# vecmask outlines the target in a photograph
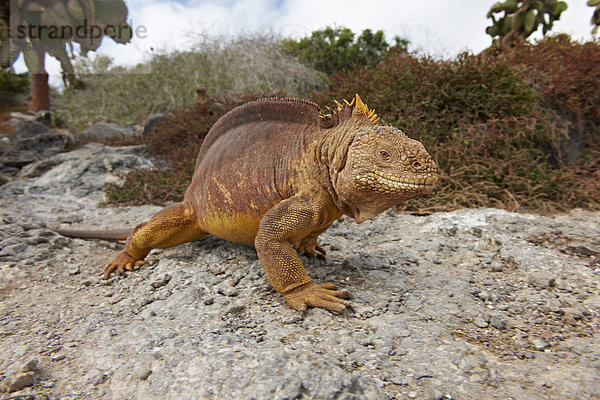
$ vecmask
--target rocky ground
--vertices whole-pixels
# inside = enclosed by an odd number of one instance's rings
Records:
[[[290,309],[265,279],[253,248],[210,237],[179,247],[151,252],[148,265],[121,277],[102,280],[102,267],[121,246],[115,243],[64,238],[41,226],[96,228],[134,226],[157,211],[157,207],[100,208],[102,183],[116,180],[114,172],[151,165],[139,147],[114,149],[93,143],[71,153],[45,152],[35,160],[17,166],[18,155],[7,145],[0,171],[6,179],[0,189],[0,388],[0,399],[519,399],[600,399],[600,213],[577,210],[552,217],[512,213],[494,209],[468,209],[422,217],[388,213],[359,225],[344,217],[320,238],[328,252],[327,262],[302,258],[316,282],[332,282],[351,291],[353,308],[340,315],[314,308],[303,314]],[[40,229],[24,230],[22,225],[38,225]]]

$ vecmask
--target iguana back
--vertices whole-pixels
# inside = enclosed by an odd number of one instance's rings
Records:
[[[256,100],[235,108],[219,118],[209,131],[204,139],[197,158],[196,169],[207,152],[215,142],[224,135],[231,136],[240,132],[245,135],[253,135],[261,132],[252,129],[252,125],[267,121],[273,128],[269,127],[269,134],[276,134],[274,127],[281,126],[282,130],[291,134],[302,135],[303,129],[297,130],[292,127],[299,126],[310,128],[322,128],[327,126],[323,119],[321,110],[317,104],[310,101],[291,98],[265,98]]]

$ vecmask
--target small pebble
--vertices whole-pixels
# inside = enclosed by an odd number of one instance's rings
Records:
[[[71,275],[75,275],[80,273],[80,266],[76,264],[73,264],[68,266],[67,270],[70,276]]]
[[[170,282],[171,278],[171,276],[167,274],[160,279],[159,279],[151,283],[151,286],[155,289],[157,289],[168,284]]]
[[[540,289],[548,288],[554,286],[556,279],[554,275],[549,272],[545,271],[534,271],[529,273],[527,278],[530,285]]]
[[[4,383],[9,392],[13,392],[21,390],[26,387],[34,385],[35,376],[34,372],[30,371],[19,375],[15,378],[9,381],[8,384]]]
[[[22,372],[27,372],[34,371],[38,368],[37,367],[39,361],[36,359],[32,359],[25,363],[22,368]]]
[[[504,316],[500,315],[495,315],[490,318],[490,325],[499,330],[504,330],[510,327],[508,326],[510,325],[508,321]]]
[[[217,292],[226,296],[230,297],[237,296],[239,292],[236,288],[229,283],[227,282],[222,283],[224,284],[218,285]]]
[[[531,341],[532,345],[534,346],[536,350],[541,351],[545,349],[548,345],[544,340],[540,339],[535,339]]]
[[[93,377],[90,381],[93,385],[99,385],[105,382],[108,378],[109,377],[105,374],[101,372],[98,373],[98,374]]]
[[[52,361],[58,361],[63,360],[66,356],[63,354],[52,353],[51,355],[50,353],[50,357]]]
[[[488,323],[483,317],[479,316],[475,318],[473,322],[476,326],[480,328],[484,328],[488,327]]]
[[[490,266],[490,271],[493,272],[499,272],[503,271],[504,266],[503,266],[502,262],[498,260],[493,260]]]
[[[140,371],[136,371],[134,375],[137,379],[141,380],[145,380],[151,375],[152,371],[150,368],[145,368],[143,369],[138,370]]]
[[[282,321],[283,324],[293,324],[301,322],[303,319],[302,315],[300,314],[295,314],[297,315],[288,316],[283,318]]]
[[[393,384],[401,386],[405,386],[408,385],[408,381],[405,379],[401,377],[392,377],[390,380]]]

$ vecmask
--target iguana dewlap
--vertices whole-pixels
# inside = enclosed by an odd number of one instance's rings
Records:
[[[200,149],[193,178],[182,202],[166,207],[149,220],[137,226],[128,237],[126,247],[105,268],[105,277],[144,264],[144,259],[151,249],[174,246],[198,239],[208,233],[232,241],[254,244],[261,264],[269,281],[293,309],[304,310],[310,306],[341,312],[348,306],[346,290],[335,290],[332,284],[316,285],[303,267],[297,252],[304,252],[311,256],[325,251],[316,243],[319,235],[344,214],[360,223],[403,201],[430,191],[438,179],[437,167],[420,142],[408,138],[397,128],[377,125],[377,116],[357,97],[325,115],[315,103],[294,99],[261,99],[238,107],[221,117],[209,131]]]

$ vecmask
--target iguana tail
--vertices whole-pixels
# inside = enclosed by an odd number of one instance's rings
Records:
[[[133,229],[132,228],[122,229],[98,230],[82,230],[68,229],[34,226],[24,225],[23,229],[27,230],[36,229],[47,229],[66,237],[85,239],[91,239],[108,240],[121,241],[126,240]]]

